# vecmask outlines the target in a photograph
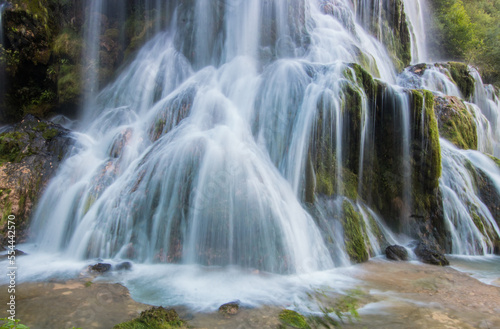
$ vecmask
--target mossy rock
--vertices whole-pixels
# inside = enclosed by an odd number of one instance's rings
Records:
[[[75,64],[79,62],[81,57],[83,41],[81,36],[78,35],[74,30],[70,29],[65,29],[55,38],[52,49],[53,49],[54,54],[58,56],[62,59],[68,60],[71,64]]]
[[[366,229],[363,220],[350,202],[345,199],[342,204],[342,221],[344,232],[344,237],[346,249],[351,261],[358,263],[367,261],[369,258],[365,242]]]
[[[464,63],[456,62],[449,62],[448,64],[450,73],[452,78],[461,92],[465,99],[470,99],[474,95],[475,87],[475,82],[474,78],[470,74],[468,66]]]
[[[178,313],[173,309],[166,309],[162,307],[152,307],[152,308],[142,312],[140,316],[134,320],[122,323],[114,326],[113,329],[163,329],[184,328],[188,328],[185,322],[179,318]]]
[[[310,327],[307,322],[305,317],[302,315],[294,311],[290,310],[283,310],[279,315],[279,319],[284,325],[289,326],[295,328],[305,329],[309,329]]]
[[[82,83],[81,74],[82,69],[81,65],[63,64],[60,68],[58,76],[57,93],[59,104],[63,105],[66,104],[77,104],[80,98],[81,94]]]
[[[477,150],[478,145],[477,130],[473,116],[468,110],[464,102],[457,97],[443,96],[437,96],[434,98],[435,102],[435,111],[437,116],[440,135],[450,141],[456,146],[462,149],[470,149]]]
[[[20,162],[23,158],[30,155],[31,153],[29,146],[30,137],[28,133],[19,131],[13,131],[0,134],[0,164],[7,162],[12,162],[16,163]]]
[[[497,158],[491,155],[487,154],[487,155],[500,169],[500,159]]]
[[[334,109],[328,97],[321,98],[318,104],[318,109],[309,152],[308,166],[306,166],[306,202],[313,202],[312,193],[313,188],[315,193],[330,197],[336,195],[345,196],[353,200],[357,199],[360,144],[364,99],[374,96],[377,85],[370,74],[358,64],[352,63],[345,68],[344,74],[345,80],[340,81],[341,97],[340,108]],[[337,116],[334,111],[340,111],[341,125],[344,129],[340,141],[336,141],[338,137],[333,126],[337,125]],[[340,142],[342,146],[342,157],[338,160],[337,146]]]

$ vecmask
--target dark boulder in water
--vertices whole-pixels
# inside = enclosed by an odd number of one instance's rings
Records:
[[[132,266],[133,265],[129,262],[124,262],[117,264],[115,267],[115,269],[119,271],[122,270],[131,270]]]
[[[111,264],[103,263],[99,263],[88,267],[91,272],[104,273],[110,270],[111,268]]]
[[[391,245],[393,246],[388,246],[385,250],[386,257],[391,260],[398,261],[404,261],[408,260],[408,254],[407,250],[403,247],[398,245]]]
[[[426,243],[420,242],[417,246],[414,251],[420,261],[428,264],[435,265],[445,266],[449,265],[449,261],[446,258],[444,254]]]

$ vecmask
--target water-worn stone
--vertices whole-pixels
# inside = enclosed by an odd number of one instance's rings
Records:
[[[88,267],[91,272],[104,273],[110,270],[111,268],[111,264],[103,263],[99,263]]]
[[[448,261],[443,253],[439,251],[435,248],[421,241],[417,246],[414,251],[418,258],[423,262],[428,264],[435,265],[445,266],[449,265],[449,261]]]
[[[391,245],[393,246],[388,246],[385,251],[385,252],[387,259],[398,261],[404,261],[408,260],[408,254],[407,250],[403,247],[398,245]]]
[[[132,264],[129,262],[124,262],[117,264],[115,267],[115,269],[119,271],[120,270],[130,270],[132,268]]]
[[[238,301],[234,301],[222,305],[220,306],[218,312],[224,315],[233,315],[237,314],[239,310],[239,306],[240,302]]]

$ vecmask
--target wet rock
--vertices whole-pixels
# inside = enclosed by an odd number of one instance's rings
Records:
[[[115,329],[138,328],[145,328],[143,327],[152,328],[187,328],[185,321],[180,319],[178,313],[173,309],[166,309],[160,306],[161,307],[153,307],[149,309],[142,312],[139,317],[133,320],[119,324],[113,327]]]
[[[104,273],[110,270],[111,268],[111,264],[103,263],[99,263],[91,266],[89,266],[89,271],[94,272],[100,273]]]
[[[73,144],[73,139],[70,135],[70,131],[52,122],[39,119],[32,115],[27,115],[21,122],[0,133],[0,244],[6,244],[5,235],[7,231],[7,215],[15,216],[17,244],[25,240],[30,217],[33,207],[50,179],[55,173],[60,163]]]
[[[297,328],[309,329],[310,327],[307,323],[307,322],[304,316],[294,311],[290,310],[284,310],[279,314],[279,318],[281,322],[285,325],[290,327]]]
[[[218,312],[224,315],[233,315],[237,314],[239,310],[239,306],[240,302],[238,300],[236,301],[230,302],[222,305],[220,306]]]
[[[452,142],[456,146],[463,149],[472,149],[476,150],[478,146],[477,131],[473,116],[467,109],[466,104],[457,97],[451,96],[437,96],[434,98],[435,104],[435,111],[438,122],[440,136],[445,138]]]
[[[437,265],[444,266],[449,265],[449,261],[448,261],[443,253],[437,250],[438,249],[423,242],[420,242],[417,246],[414,251],[417,256],[422,262],[433,265]]]
[[[133,265],[129,262],[122,262],[115,266],[115,269],[119,271],[122,270],[131,270],[132,266]]]
[[[15,253],[11,254],[14,255],[16,257],[27,255],[28,254],[18,249],[14,249]],[[9,256],[11,256],[7,253],[8,254],[0,255],[0,260],[8,259]],[[9,250],[8,247],[7,250]]]
[[[408,254],[407,250],[403,247],[398,245],[391,245],[393,246],[388,246],[385,251],[387,259],[398,261],[404,261],[408,260]]]

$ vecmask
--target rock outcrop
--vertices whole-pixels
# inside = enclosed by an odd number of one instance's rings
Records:
[[[9,215],[14,215],[16,219],[17,243],[21,242],[25,239],[27,226],[35,204],[44,188],[57,169],[59,164],[73,143],[69,131],[60,126],[47,121],[41,120],[29,114],[18,124],[0,134],[0,200],[1,218],[0,225],[2,236],[6,231],[6,220]]]

